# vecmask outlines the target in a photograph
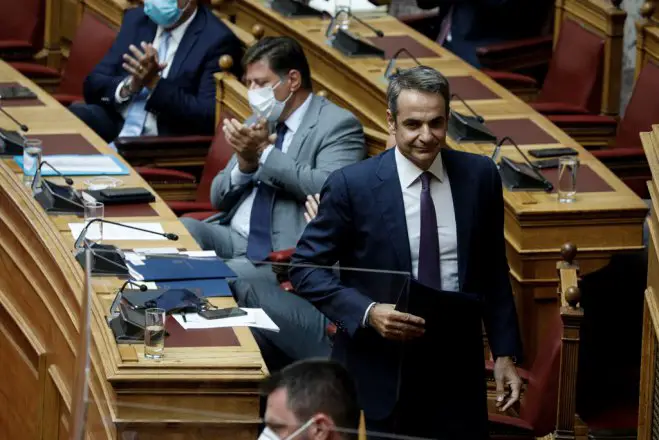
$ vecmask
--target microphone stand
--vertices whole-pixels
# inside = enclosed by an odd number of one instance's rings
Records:
[[[471,112],[473,116],[468,116],[451,109],[448,124],[448,135],[458,143],[467,142],[496,142],[496,137],[484,123],[484,118],[480,115],[461,97],[456,93],[452,93],[451,98],[455,97]]]
[[[178,241],[178,235],[173,233],[162,233],[120,223],[102,219],[96,218],[87,223],[74,243],[74,251],[80,264],[85,268],[85,261],[81,257],[82,253],[78,252],[82,247],[89,248],[92,252],[94,259],[93,261],[92,274],[99,275],[128,276],[130,271],[127,265],[122,251],[115,246],[96,243],[91,244],[85,237],[90,226],[95,223],[106,223],[157,235],[163,236],[169,240]],[[106,254],[107,256],[100,254]]]
[[[345,55],[351,57],[375,57],[384,58],[385,51],[361,39],[356,35],[339,27],[334,35],[333,31],[336,27],[336,20],[337,14],[331,19],[326,32],[326,36],[330,45]],[[380,38],[384,36],[384,33],[353,14],[350,10],[342,11],[372,31]]]
[[[503,184],[511,191],[536,191],[540,190],[548,192],[553,191],[553,185],[542,174],[539,170],[528,158],[512,138],[505,136],[497,144],[494,150],[491,158],[495,163],[500,153],[502,145],[507,141],[515,147],[526,163],[518,163],[506,157],[502,157],[500,162],[497,167],[499,171]]]
[[[78,191],[72,186],[74,182],[71,178],[63,174],[48,162],[42,160],[37,169],[32,185],[32,190],[34,197],[48,214],[69,214],[80,215],[84,213],[84,203],[82,197]],[[54,171],[58,175],[63,178],[68,186],[62,186],[42,178],[41,168],[46,165]]]
[[[392,71],[400,54],[405,53],[415,62],[417,66],[421,66],[421,64],[416,57],[405,48],[401,48],[396,52],[388,63],[385,70],[384,74],[384,78],[388,80],[390,79]]]

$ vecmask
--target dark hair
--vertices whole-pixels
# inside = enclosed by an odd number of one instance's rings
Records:
[[[446,78],[439,72],[431,67],[423,66],[417,66],[413,68],[402,70],[391,77],[387,92],[388,107],[395,121],[398,111],[398,105],[397,101],[400,94],[403,90],[412,90],[442,95],[445,101],[447,117],[449,112],[450,98],[449,84]]]
[[[360,412],[355,384],[347,370],[339,363],[325,359],[305,359],[291,364],[262,381],[261,391],[267,395],[280,388],[286,389],[288,406],[300,422],[305,422],[318,413],[323,413],[332,418],[337,428],[344,428],[355,432],[342,434],[343,438],[357,438],[356,432],[359,426]]]
[[[247,49],[242,60],[242,64],[244,71],[248,65],[261,61],[267,61],[270,68],[274,73],[281,77],[285,76],[292,70],[296,70],[300,72],[302,83],[302,88],[308,90],[312,90],[311,75],[309,65],[305,55],[301,46],[297,41],[289,37],[284,36],[280,37],[264,37]]]

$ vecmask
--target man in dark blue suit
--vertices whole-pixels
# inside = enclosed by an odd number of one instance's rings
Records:
[[[331,356],[344,363],[355,377],[369,430],[445,439],[479,439],[487,437],[487,418],[481,321],[443,309],[444,316],[456,324],[431,343],[434,349],[423,353],[424,361],[402,368],[400,352],[424,339],[425,319],[395,309],[408,273],[415,281],[437,291],[470,293],[482,302],[482,316],[495,362],[499,407],[506,411],[519,397],[521,382],[513,362],[522,352],[505,250],[502,187],[497,168],[488,157],[446,149],[446,135],[450,94],[447,80],[432,68],[421,66],[401,72],[391,80],[388,91],[388,125],[396,140],[396,147],[370,159],[334,172],[324,185],[317,215],[306,227],[293,257],[290,275],[297,294],[309,300],[339,327]],[[459,336],[458,325],[464,319],[476,324],[465,330],[473,336],[468,348],[449,343]],[[340,275],[330,268],[338,263]]]
[[[553,10],[553,1],[544,0],[417,0],[417,5],[423,9],[440,8],[438,23],[439,34],[436,41],[443,45],[449,50],[472,65],[480,67],[476,49],[480,47],[520,39],[533,37],[541,35],[550,15]]]
[[[213,74],[219,70],[219,58],[226,54],[232,56],[236,67],[241,55],[240,43],[228,27],[218,20],[206,6],[197,5],[197,0],[146,0],[143,6],[126,12],[120,31],[113,45],[104,58],[87,77],[84,86],[85,104],[74,104],[69,109],[109,143],[119,136],[209,134],[214,133],[215,85]]]

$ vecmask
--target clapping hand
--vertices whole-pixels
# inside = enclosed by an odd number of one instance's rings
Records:
[[[223,122],[223,131],[227,142],[231,145],[237,156],[239,168],[242,172],[254,172],[258,167],[258,162],[261,154],[266,147],[275,141],[277,135],[269,135],[267,122],[264,120],[260,120],[250,125],[246,125],[241,123],[235,119],[225,119]]]
[[[145,87],[152,90],[156,85],[160,78],[160,72],[166,67],[166,63],[160,63],[158,59],[158,54],[152,44],[143,42],[141,44],[142,51],[134,45],[129,46],[130,53],[123,54],[124,62],[122,66],[132,77],[130,86],[131,92],[135,93]]]

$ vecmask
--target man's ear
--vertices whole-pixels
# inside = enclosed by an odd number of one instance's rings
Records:
[[[319,413],[314,416],[314,420],[313,424],[309,428],[309,437],[314,440],[327,440],[332,438],[332,433],[337,429],[332,418],[323,413]]]
[[[290,83],[290,89],[293,93],[300,89],[302,86],[302,80],[300,72],[297,70],[291,70],[288,75],[288,76]]]
[[[396,134],[396,122],[394,117],[392,113],[389,109],[387,109],[386,116],[388,127],[389,132],[392,136]]]

